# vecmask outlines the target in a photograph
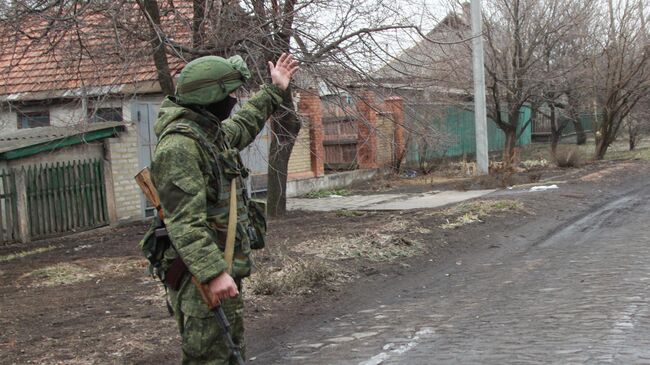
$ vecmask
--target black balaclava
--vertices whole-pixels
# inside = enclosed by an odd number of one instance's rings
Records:
[[[221,121],[222,121],[230,117],[231,112],[234,107],[237,103],[237,98],[232,97],[229,94],[226,98],[218,102],[206,106],[206,110],[213,114],[215,116]]]

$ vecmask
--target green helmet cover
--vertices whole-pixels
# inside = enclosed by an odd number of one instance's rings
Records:
[[[232,92],[237,89],[251,77],[251,73],[247,67],[245,61],[239,56],[234,56],[227,59],[216,56],[205,56],[196,59],[188,63],[182,70],[177,81],[176,92],[176,99],[178,103],[183,104],[208,105],[223,100]]]

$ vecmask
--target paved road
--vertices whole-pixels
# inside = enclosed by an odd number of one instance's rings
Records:
[[[366,305],[348,314],[317,325],[308,335],[294,340],[289,349],[282,349],[283,358],[267,362],[262,356],[252,363],[301,364],[352,364],[367,365],[392,364],[650,364],[650,298],[647,293],[650,280],[650,187],[613,200],[574,222],[569,222],[552,233],[507,254],[484,255],[473,259],[470,254],[440,270],[424,271],[421,276],[404,278],[404,290],[394,295],[393,299]]]
[[[434,191],[426,193],[414,194],[405,193],[395,194],[380,194],[345,196],[347,197],[333,196],[319,199],[297,198],[290,198],[287,202],[287,209],[292,210],[325,211],[350,210],[372,211],[385,210],[395,210],[400,211],[404,210],[434,208],[456,203],[484,196],[495,191],[492,189],[488,190],[454,191]]]

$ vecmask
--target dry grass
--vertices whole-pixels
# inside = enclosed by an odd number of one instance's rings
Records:
[[[559,146],[555,154],[554,159],[558,167],[565,168],[571,168],[580,167],[583,163],[583,159],[580,154],[577,148],[573,146]]]
[[[48,287],[73,284],[92,280],[97,278],[106,277],[113,277],[123,275],[130,275],[132,269],[139,269],[144,267],[144,259],[124,258],[113,258],[111,259],[101,259],[81,260],[73,262],[65,262],[37,269],[21,276],[18,280],[19,283],[24,283],[28,286],[33,287]]]
[[[440,228],[445,229],[455,229],[470,224],[480,222],[485,218],[496,213],[500,213],[510,211],[524,211],[524,206],[519,200],[479,200],[460,204],[454,207],[435,213],[443,215],[447,222],[441,225]]]
[[[325,259],[340,260],[354,258],[361,258],[376,262],[394,261],[395,259],[412,256],[420,252],[422,248],[422,243],[407,238],[397,234],[373,232],[349,237],[323,237],[319,239],[305,241],[294,247],[295,251]]]
[[[96,277],[96,275],[84,267],[71,263],[60,263],[55,265],[35,270],[20,278],[31,281],[31,287],[46,287],[64,285],[88,281]]]
[[[275,258],[281,263],[277,266],[267,266],[255,272],[248,280],[247,286],[253,295],[298,295],[309,294],[315,291],[324,290],[335,290],[343,283],[347,281],[347,275],[341,272],[334,264],[324,260],[307,259],[284,256]]]
[[[5,255],[0,256],[0,262],[6,262],[11,261],[15,259],[22,258],[33,255],[50,251],[54,249],[59,248],[59,246],[55,246],[49,245],[51,246],[36,248],[31,250],[27,250]]]
[[[543,158],[538,158],[536,159],[525,160],[521,162],[521,164],[524,169],[529,170],[540,169],[545,168],[550,165],[550,163],[547,159]]]

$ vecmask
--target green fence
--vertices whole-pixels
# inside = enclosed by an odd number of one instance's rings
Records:
[[[581,114],[579,118],[581,124],[584,131],[587,133],[593,132],[595,130],[594,115],[592,114]],[[572,135],[576,133],[575,127],[574,123],[570,122],[566,122],[566,125],[562,132],[562,136]]]
[[[102,160],[79,161],[31,166],[24,170],[26,182],[27,207],[30,236],[35,238],[97,227],[108,223],[104,174]]]
[[[454,107],[448,107],[443,117],[433,117],[430,123],[433,127],[447,135],[448,141],[441,143],[437,146],[420,146],[421,141],[417,138],[410,138],[407,153],[407,163],[417,165],[422,158],[428,160],[441,157],[455,157],[475,154],[476,148],[474,112]],[[492,119],[488,119],[488,145],[489,151],[501,151],[505,145],[505,134],[497,126]],[[529,122],[525,130],[518,130],[518,146],[531,144],[531,127]],[[526,125],[531,117],[531,110],[525,106],[520,112],[520,128]]]
[[[0,243],[7,243],[19,240],[16,191],[15,171],[10,169],[5,170],[0,170]]]

